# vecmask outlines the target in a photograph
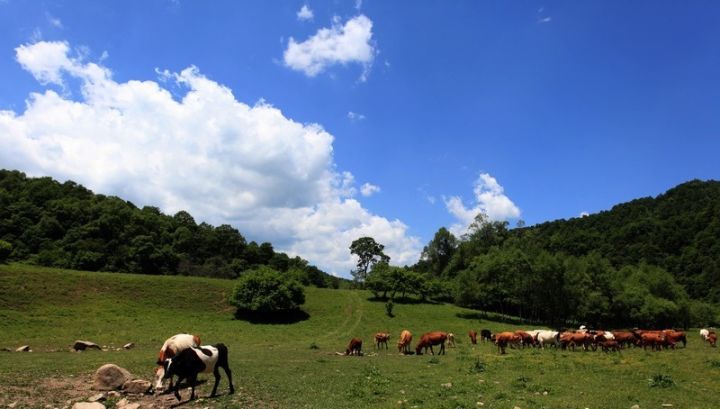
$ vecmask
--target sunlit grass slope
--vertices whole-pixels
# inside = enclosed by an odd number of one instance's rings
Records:
[[[90,374],[103,363],[112,362],[125,367],[138,376],[151,377],[157,351],[166,337],[183,331],[200,335],[205,343],[223,342],[229,346],[231,364],[239,390],[273,406],[292,408],[513,408],[628,408],[637,403],[642,408],[655,408],[668,403],[680,408],[720,408],[720,353],[700,343],[696,332],[690,333],[690,345],[685,349],[655,353],[631,350],[616,354],[539,350],[510,350],[508,355],[500,357],[490,344],[471,346],[466,336],[468,329],[514,330],[517,326],[465,318],[473,312],[450,305],[420,304],[396,304],[393,319],[385,314],[384,303],[368,301],[369,292],[307,288],[305,309],[310,318],[293,324],[254,324],[234,319],[226,300],[233,286],[232,281],[184,277],[164,277],[55,270],[17,264],[0,266],[0,346],[13,348],[28,343],[35,350],[32,354],[4,353],[0,356],[0,385],[30,385],[39,377]],[[457,333],[458,348],[449,348],[447,356],[399,356],[393,346],[400,331],[406,328],[413,332],[416,341],[424,331],[441,330]],[[362,337],[366,354],[373,351],[372,335],[379,330],[393,333],[390,351],[358,358],[337,356],[351,337]],[[70,353],[68,349],[75,339],[86,339],[102,345],[120,346],[133,341],[138,347],[129,351]],[[669,375],[676,385],[666,388],[650,387],[648,379],[657,374]],[[237,403],[226,396],[203,403],[212,407],[229,407]]]

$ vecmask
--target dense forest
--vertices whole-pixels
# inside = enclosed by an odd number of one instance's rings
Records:
[[[42,265],[83,270],[175,275],[190,275],[226,278],[236,278],[244,271],[260,266],[267,266],[296,278],[304,284],[322,287],[338,287],[340,280],[323,272],[303,259],[275,251],[270,243],[248,242],[238,230],[228,225],[214,226],[204,223],[197,223],[189,213],[181,211],[172,216],[163,214],[158,208],[146,206],[140,209],[130,202],[114,197],[97,194],[71,181],[60,183],[48,177],[30,178],[18,171],[0,170],[0,251],[6,248],[8,260],[25,261]]]
[[[559,323],[583,323],[606,326],[678,326],[717,324],[720,320],[717,306],[720,301],[720,182],[695,180],[680,185],[655,198],[643,198],[615,206],[611,210],[584,217],[510,229],[507,222],[492,222],[480,213],[466,235],[458,239],[442,227],[423,251],[420,261],[408,270],[418,272],[430,278],[440,278],[452,285],[455,302],[461,305],[521,316],[533,320]]]

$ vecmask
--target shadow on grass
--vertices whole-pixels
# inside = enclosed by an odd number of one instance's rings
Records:
[[[538,324],[530,320],[523,319],[518,317],[494,313],[490,313],[482,311],[475,312],[464,312],[456,313],[457,318],[472,320],[484,320],[504,323],[517,325],[524,324]]]
[[[264,313],[242,310],[236,311],[235,318],[239,320],[247,321],[254,324],[291,324],[304,321],[310,318],[310,315],[304,311],[299,309],[297,310],[284,311],[268,313]]]
[[[438,302],[427,299],[423,300],[418,298],[408,297],[399,297],[392,299],[388,297],[380,297],[372,296],[367,298],[368,301],[373,302],[386,302],[391,300],[396,304],[404,304],[408,305],[427,304],[432,305],[443,304],[440,302]]]

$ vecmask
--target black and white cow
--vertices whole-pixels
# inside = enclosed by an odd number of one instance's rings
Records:
[[[174,387],[174,393],[177,399],[182,400],[178,391],[179,384],[185,378],[192,387],[190,400],[195,399],[195,387],[199,373],[213,373],[215,380],[214,386],[210,397],[215,396],[220,379],[219,367],[224,370],[228,378],[230,390],[230,394],[234,393],[231,371],[228,364],[228,348],[223,344],[216,344],[211,346],[189,347],[173,357],[157,363],[164,366],[164,379],[172,378],[174,375],[178,377]]]
[[[491,341],[492,334],[490,330],[486,329],[482,329],[481,332],[481,341],[483,342],[487,341]]]

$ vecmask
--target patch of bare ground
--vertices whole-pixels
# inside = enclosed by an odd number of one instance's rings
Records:
[[[139,403],[139,409],[158,409],[181,408],[185,409],[244,408],[273,409],[280,407],[276,402],[256,399],[246,393],[242,387],[236,388],[235,394],[230,396],[226,395],[227,391],[219,390],[220,396],[213,398],[208,397],[212,387],[206,381],[196,387],[196,394],[198,398],[193,401],[188,401],[190,389],[181,389],[182,402],[178,402],[173,394],[163,394],[153,395],[149,394],[137,395],[112,392],[100,392],[92,390],[92,375],[71,377],[57,377],[38,379],[34,385],[19,386],[5,385],[0,385],[0,408],[24,409],[29,408],[54,409],[71,409],[76,402],[85,402],[95,395],[102,394],[103,398],[100,402],[108,408],[122,408],[118,405]]]

